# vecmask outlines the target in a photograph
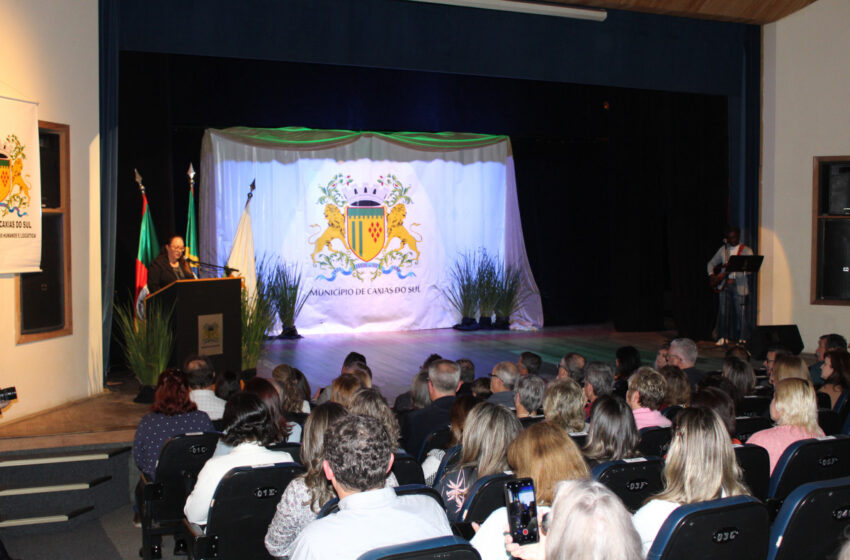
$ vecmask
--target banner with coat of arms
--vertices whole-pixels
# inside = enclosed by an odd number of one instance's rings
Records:
[[[461,253],[484,250],[521,267],[528,296],[513,320],[525,327],[542,327],[542,305],[525,254],[508,137],[454,134],[387,134],[299,129],[237,129],[207,130],[203,141],[200,198],[201,260],[217,263],[225,259],[232,244],[242,208],[245,185],[257,181],[251,208],[256,262],[271,258],[298,264],[310,295],[296,322],[301,333],[409,330],[450,327],[460,320],[443,294],[453,262]]]
[[[37,104],[30,102],[0,97],[0,274],[31,272],[39,272],[41,257],[41,190]]]

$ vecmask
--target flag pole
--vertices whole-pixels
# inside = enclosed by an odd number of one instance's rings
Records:
[[[198,262],[197,231],[196,218],[194,204],[194,176],[196,175],[191,161],[187,173],[189,181],[189,194],[185,243],[186,251],[186,257],[190,263],[193,273],[197,278],[199,269],[197,264],[192,264]]]

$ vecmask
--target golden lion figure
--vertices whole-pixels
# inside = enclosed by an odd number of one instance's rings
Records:
[[[395,238],[399,239],[401,243],[400,249],[407,246],[416,253],[416,261],[421,256],[416,243],[422,239],[417,240],[409,233],[402,223],[406,217],[406,208],[404,204],[399,203],[393,207],[388,217],[388,222],[387,239],[385,248],[389,246],[390,242]]]
[[[18,186],[21,197],[29,201],[29,187],[22,177],[23,163],[21,158],[16,158],[12,163],[10,171],[10,180],[8,185],[0,184],[0,201],[5,200],[13,191],[15,186]]]
[[[331,243],[335,239],[339,239],[345,246],[345,219],[341,212],[333,204],[327,204],[324,211],[324,215],[328,222],[328,226],[325,230],[315,242],[315,249],[311,257],[315,264],[315,256],[321,252],[325,247],[332,249]]]

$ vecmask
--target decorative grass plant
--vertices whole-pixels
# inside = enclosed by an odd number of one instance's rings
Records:
[[[479,257],[474,253],[461,253],[449,272],[449,283],[444,293],[450,304],[462,317],[462,322],[454,327],[463,330],[474,330],[479,327],[475,319],[477,314],[479,303],[478,266]]]
[[[283,262],[276,265],[270,279],[269,288],[274,307],[283,328],[282,337],[294,338],[299,336],[295,327],[295,322],[310,293],[304,289],[300,268],[295,264]]]
[[[162,305],[154,302],[147,306],[145,319],[137,318],[132,299],[123,304],[114,303],[115,319],[118,327],[117,340],[123,354],[126,365],[137,377],[141,384],[151,386],[156,384],[160,373],[166,368],[174,347],[174,336],[171,323],[173,307],[166,308]]]
[[[476,275],[478,298],[479,324],[481,328],[492,328],[492,318],[499,295],[500,261],[494,257],[490,256],[484,249],[477,259],[477,271]]]
[[[496,283],[496,291],[497,295],[495,299],[494,309],[496,318],[495,328],[505,330],[509,328],[511,315],[518,309],[523,297],[520,268],[516,266],[499,263],[498,267],[498,277]]]
[[[255,295],[251,296],[243,288],[242,293],[241,313],[242,329],[242,350],[241,365],[243,371],[256,368],[266,336],[267,331],[275,324],[275,310],[268,269],[263,262],[257,270]]]

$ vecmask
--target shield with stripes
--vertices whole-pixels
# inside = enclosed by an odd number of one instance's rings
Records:
[[[353,207],[349,206],[346,210],[347,223],[346,234],[349,247],[361,260],[368,262],[381,252],[385,244],[386,228],[384,206]]]

